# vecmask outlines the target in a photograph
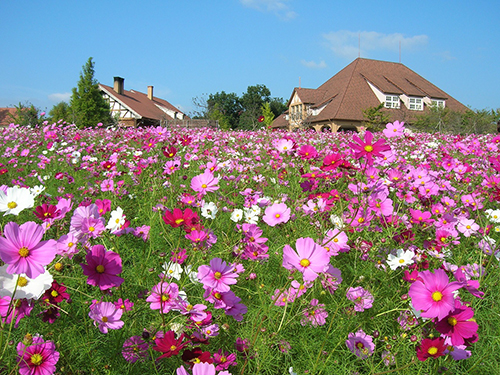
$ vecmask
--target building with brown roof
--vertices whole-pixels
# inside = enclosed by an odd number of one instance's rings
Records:
[[[114,87],[99,84],[103,96],[109,103],[113,117],[117,116],[121,124],[125,126],[154,126],[161,125],[163,126],[174,123],[181,123],[190,118],[181,111],[165,100],[153,96],[153,86],[148,86],[148,90],[147,94],[133,90],[124,90],[124,78],[118,77],[114,77]]]
[[[16,108],[0,108],[0,127],[10,126],[9,125],[14,122],[13,117],[16,113]]]
[[[424,113],[432,106],[447,107],[454,111],[464,111],[468,108],[413,71],[402,64],[362,58],[358,58],[316,89],[294,88],[288,104],[288,110],[273,122],[272,127],[292,130],[300,128],[313,128],[319,131],[359,130],[365,120],[363,110],[384,104],[382,111],[388,114],[391,121],[403,121],[410,123],[415,119],[416,115]]]

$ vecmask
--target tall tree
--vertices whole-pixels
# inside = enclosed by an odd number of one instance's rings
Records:
[[[264,85],[259,84],[252,86],[248,86],[246,93],[243,94],[241,98],[241,104],[243,108],[243,112],[239,120],[239,127],[242,129],[253,130],[260,126],[258,120],[261,115],[261,109],[264,103],[268,103],[270,100],[270,90]]]
[[[234,129],[237,127],[240,115],[242,111],[242,107],[240,103],[240,99],[238,97],[235,93],[226,93],[223,91],[215,94],[210,94],[207,101],[209,118],[213,119],[214,113],[215,112],[216,119],[225,123],[225,124],[229,124],[230,129]]]
[[[70,104],[71,110],[75,117],[75,124],[79,127],[92,127],[100,123],[107,125],[112,124],[114,120],[111,116],[109,105],[102,96],[98,86],[98,82],[94,77],[94,63],[91,56],[85,65],[84,65],[76,88],[73,88]]]

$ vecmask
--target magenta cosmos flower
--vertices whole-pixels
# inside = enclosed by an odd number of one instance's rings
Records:
[[[194,177],[191,181],[191,188],[195,191],[200,193],[204,195],[209,192],[212,192],[219,189],[219,186],[217,186],[219,180],[209,171],[206,171],[202,174]]]
[[[94,320],[94,325],[98,326],[100,332],[105,334],[108,333],[108,329],[119,329],[123,327],[124,323],[120,319],[124,310],[118,308],[111,302],[99,302],[94,304],[90,308],[89,317]]]
[[[262,219],[264,222],[273,227],[281,223],[287,223],[290,218],[290,214],[291,210],[287,207],[285,203],[277,203],[266,208],[264,215]]]
[[[230,264],[228,266],[226,262],[219,258],[213,258],[210,262],[210,266],[203,265],[198,268],[198,278],[205,287],[209,288],[221,293],[230,291],[230,285],[236,284],[237,280],[236,279],[239,275],[234,272],[234,266]]]
[[[408,294],[411,298],[413,307],[417,310],[421,310],[421,316],[425,318],[437,318],[441,320],[449,314],[455,307],[453,292],[461,288],[463,284],[455,281],[450,283],[445,271],[441,269],[436,269],[434,273],[427,271],[419,272],[419,278],[410,286]]]
[[[124,279],[116,275],[122,272],[122,261],[119,255],[112,251],[107,251],[103,245],[94,245],[91,250],[87,253],[86,258],[87,264],[81,264],[84,275],[88,276],[87,283],[90,285],[97,286],[102,290],[106,290],[111,288],[120,286],[124,280]]]
[[[384,139],[380,139],[374,143],[372,143],[373,139],[373,135],[370,131],[366,131],[363,141],[356,135],[353,136],[353,140],[357,143],[349,143],[353,150],[357,159],[358,159],[364,156],[369,164],[373,164],[373,157],[377,156],[382,157],[382,152],[389,151],[390,147]]]
[[[304,281],[313,281],[318,277],[318,273],[323,272],[328,268],[330,257],[326,249],[314,242],[313,238],[299,238],[296,242],[297,253],[289,245],[285,245],[283,252],[283,267],[290,269],[294,268],[300,271],[303,275]]]
[[[443,319],[436,323],[435,327],[437,331],[446,336],[450,337],[452,345],[455,346],[463,345],[465,343],[465,339],[471,339],[477,334],[478,324],[473,320],[474,313],[473,309],[462,304],[457,300],[455,304],[455,310]]]
[[[6,271],[10,274],[26,274],[30,279],[34,279],[45,272],[45,266],[52,262],[56,254],[57,249],[55,240],[41,241],[44,234],[44,230],[42,226],[32,222],[26,222],[20,226],[16,223],[10,222],[4,226],[4,237],[0,237],[0,257],[2,261],[9,265]]]
[[[161,313],[167,313],[178,306],[178,301],[179,289],[177,284],[173,283],[169,283],[162,281],[155,285],[152,289],[151,295],[145,300],[151,303],[150,308],[154,310],[159,309],[161,310]]]
[[[24,375],[38,375],[53,374],[56,370],[56,364],[59,359],[59,354],[56,350],[55,344],[51,341],[44,341],[42,336],[34,336],[30,345],[26,345],[22,342],[18,343],[17,348],[17,361],[19,365],[19,374]]]

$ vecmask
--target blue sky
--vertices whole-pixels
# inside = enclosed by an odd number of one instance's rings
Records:
[[[125,77],[125,89],[146,92],[148,85],[154,85],[154,95],[167,100],[187,113],[195,109],[191,98],[221,91],[243,94],[250,85],[265,84],[274,96],[288,100],[294,87],[316,88],[358,57],[398,62],[401,41],[401,62],[464,104],[474,109],[500,108],[500,1],[425,0],[415,1],[253,0],[116,1],[112,0],[62,1],[13,1],[1,0],[0,5],[2,20],[0,27],[0,107],[12,106],[27,101],[44,110],[63,100],[69,101],[71,89],[76,86],[82,67],[91,56],[95,63],[95,78],[101,83],[113,86],[113,76]]]

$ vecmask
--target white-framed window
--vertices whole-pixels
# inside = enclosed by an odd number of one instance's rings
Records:
[[[431,99],[432,105],[438,108],[444,108],[445,106],[445,100],[439,99]]]
[[[419,111],[423,110],[423,100],[422,98],[410,97],[409,100],[409,109],[412,110],[419,110]]]
[[[391,95],[386,95],[385,104],[385,108],[392,108],[399,109],[400,107],[400,100],[399,96]]]

